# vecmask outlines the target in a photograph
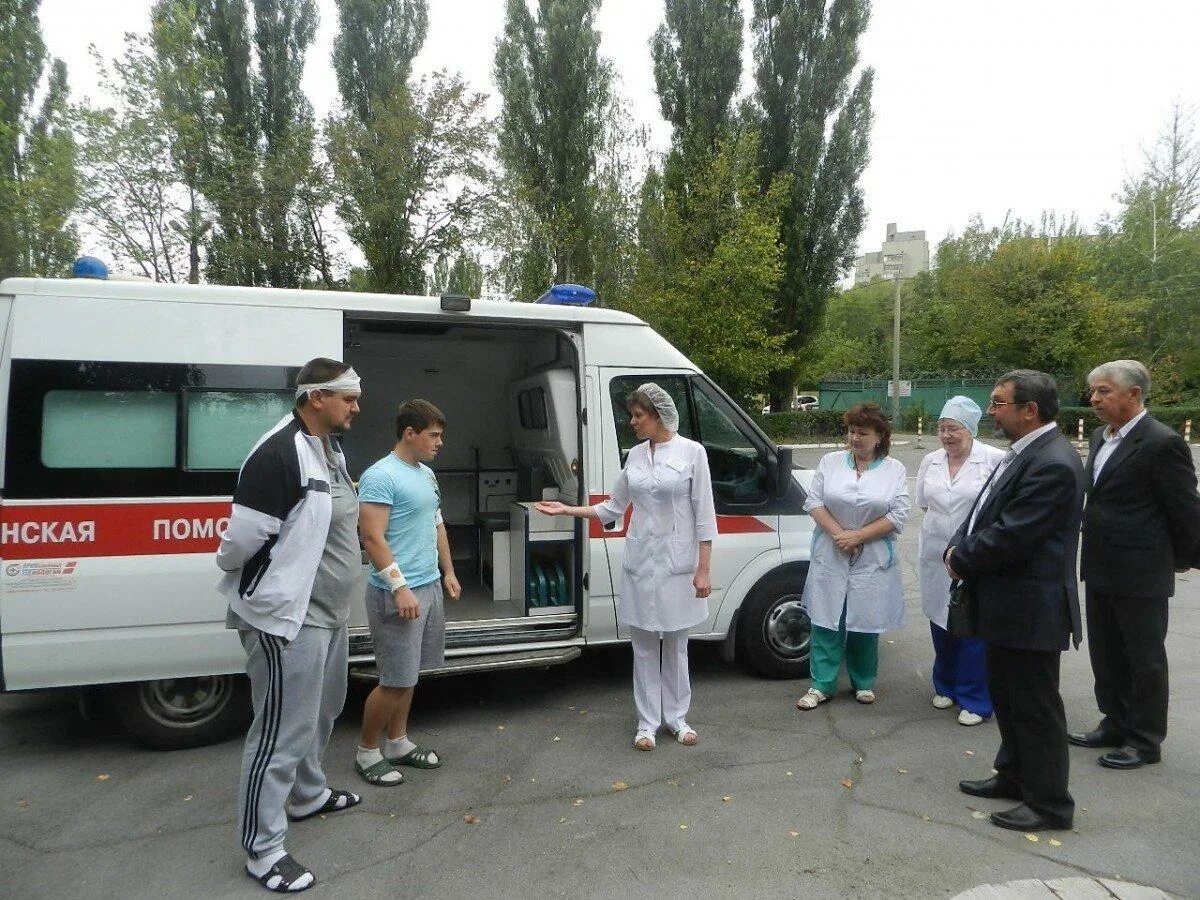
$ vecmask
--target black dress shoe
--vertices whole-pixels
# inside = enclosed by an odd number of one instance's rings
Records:
[[[986,779],[978,780],[964,780],[959,782],[959,790],[965,793],[976,797],[1020,800],[1024,798],[1021,789],[1014,783],[997,775],[994,775]]]
[[[1118,749],[1101,755],[1098,759],[1099,765],[1114,769],[1135,769],[1147,764],[1159,763],[1161,759],[1161,751],[1146,751],[1130,746],[1123,746]]]
[[[991,814],[990,819],[992,824],[1003,828],[1025,832],[1029,832],[1045,830],[1069,830],[1072,826],[1072,818],[1066,818],[1039,813],[1026,805],[1022,804],[1011,809]]]
[[[1125,744],[1123,737],[1117,734],[1100,728],[1096,728],[1090,731],[1077,733],[1068,733],[1067,738],[1069,743],[1073,745],[1088,748],[1119,747]]]

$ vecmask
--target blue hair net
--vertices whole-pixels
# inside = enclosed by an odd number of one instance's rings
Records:
[[[974,437],[978,435],[978,425],[982,415],[982,411],[977,403],[968,397],[959,395],[951,398],[947,401],[939,415],[939,419],[951,419],[960,423],[968,429]]]

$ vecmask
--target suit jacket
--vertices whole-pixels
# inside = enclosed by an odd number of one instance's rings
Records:
[[[1048,651],[1065,650],[1071,635],[1077,648],[1082,636],[1075,565],[1085,488],[1085,474],[1076,449],[1056,430],[1031,442],[993,481],[987,499],[978,512],[974,529],[969,532],[970,513],[952,540],[951,566],[971,587],[978,603],[978,636],[992,644],[1013,648]]]
[[[1191,452],[1179,435],[1147,414],[1128,432],[1107,459],[1094,485],[1092,477],[1096,455],[1103,442],[1103,427],[1093,432],[1087,464],[1088,501],[1084,512],[1081,575],[1091,589],[1128,596],[1167,597],[1174,594],[1174,568],[1196,566],[1200,536],[1200,497]]]

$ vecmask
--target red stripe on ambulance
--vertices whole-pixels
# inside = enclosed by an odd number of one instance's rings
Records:
[[[160,501],[149,503],[123,503],[16,505],[7,503],[0,506],[0,559],[13,560],[61,557],[91,557],[214,552],[227,525],[231,505],[229,501]]]
[[[752,515],[717,515],[718,534],[772,533],[774,529]],[[589,538],[615,538],[624,537],[629,526],[632,510],[632,505],[626,511],[624,524],[620,530],[605,530],[597,519],[589,519]],[[608,494],[590,494],[589,505],[595,505],[608,499]]]

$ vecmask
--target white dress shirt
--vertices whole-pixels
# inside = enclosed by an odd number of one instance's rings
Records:
[[[977,517],[986,504],[992,488],[1002,476],[1005,470],[1019,455],[1026,448],[1040,437],[1058,428],[1058,423],[1050,422],[1038,428],[1021,438],[1013,442],[1009,451],[997,467],[994,475],[984,489],[972,514],[967,533],[973,532]]]
[[[1093,483],[1097,481],[1105,463],[1116,449],[1120,442],[1148,412],[1144,409],[1114,433],[1109,425],[1103,433],[1103,442],[1096,450],[1093,468]]]

